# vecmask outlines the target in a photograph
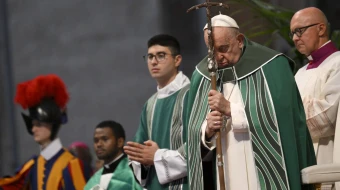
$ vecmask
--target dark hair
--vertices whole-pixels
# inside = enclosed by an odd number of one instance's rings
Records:
[[[148,44],[148,48],[152,47],[150,46],[158,45],[168,47],[173,55],[179,55],[180,53],[180,45],[177,39],[174,37],[170,35],[164,34],[158,34],[160,35],[153,36],[153,37],[149,39]]]
[[[110,120],[105,120],[107,121],[103,121],[96,126],[96,128],[104,128],[106,127],[111,128],[112,131],[116,139],[121,138],[123,138],[125,141],[125,133],[124,129],[121,124],[118,123],[114,121]]]

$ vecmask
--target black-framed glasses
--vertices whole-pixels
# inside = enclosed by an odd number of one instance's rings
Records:
[[[310,27],[320,24],[321,23],[317,23],[313,24],[306,26],[298,28],[297,28],[293,31],[290,32],[289,35],[292,40],[295,33],[298,37],[301,37],[304,32]]]
[[[152,61],[153,59],[154,58],[155,58],[157,62],[161,62],[165,60],[166,59],[166,55],[170,55],[175,56],[174,54],[171,54],[163,52],[160,52],[155,55],[153,54],[148,54],[143,56],[143,58],[147,63]]]

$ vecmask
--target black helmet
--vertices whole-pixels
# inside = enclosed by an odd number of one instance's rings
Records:
[[[61,124],[67,123],[67,115],[65,110],[67,102],[69,98],[64,84],[58,76],[54,75],[47,75],[45,76],[39,76],[32,80],[19,84],[17,88],[17,92],[16,96],[15,101],[21,105],[24,109],[28,108],[29,114],[27,115],[22,112],[22,116],[25,122],[28,131],[32,136],[32,128],[33,126],[32,121],[35,120],[51,124],[52,126],[50,139],[53,140],[56,136],[59,130]]]

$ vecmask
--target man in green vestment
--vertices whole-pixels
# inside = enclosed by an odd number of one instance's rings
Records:
[[[160,34],[153,37],[148,41],[148,52],[145,58],[150,74],[157,82],[157,93],[150,97],[145,104],[142,112],[139,126],[133,142],[128,142],[124,149],[130,160],[136,177],[141,184],[149,190],[176,189],[187,189],[187,173],[185,149],[185,142],[182,136],[183,127],[182,126],[182,104],[189,86],[190,81],[179,69],[182,59],[180,52],[180,46],[176,38],[169,35]]]
[[[84,189],[87,190],[104,190],[108,189],[131,190],[142,190],[142,188],[135,179],[133,173],[130,168],[128,164],[128,160],[127,156],[123,152],[123,148],[125,141],[125,132],[122,126],[118,123],[114,121],[103,121],[96,126],[94,137],[94,146],[98,159],[104,160],[104,166],[95,173],[91,178],[86,185]]]
[[[292,189],[296,190],[303,189],[310,189],[314,187],[302,184],[300,174],[301,169],[315,164],[315,158],[311,140],[306,124],[304,110],[292,71],[294,64],[289,58],[282,54],[251,41],[239,32],[239,28],[235,20],[228,16],[220,14],[212,18],[212,24],[215,58],[218,65],[217,78],[217,91],[211,89],[210,79],[207,65],[208,57],[204,58],[196,67],[192,77],[184,117],[184,132],[187,137],[188,178],[190,189],[195,190],[203,189],[203,180],[202,161],[211,158],[215,161],[214,151],[216,139],[215,131],[221,129],[221,139],[223,155],[223,164],[226,189],[236,190],[257,189]],[[207,25],[204,29],[206,45],[208,43],[208,32]],[[210,189],[219,189],[219,180],[217,174],[216,187]]]

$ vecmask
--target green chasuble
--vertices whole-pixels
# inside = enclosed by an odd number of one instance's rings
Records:
[[[142,190],[142,188],[136,180],[132,171],[128,164],[128,159],[129,158],[125,157],[119,163],[117,167],[114,171],[108,186],[107,189],[110,190],[138,190]],[[100,180],[103,172],[103,168],[102,168],[96,172],[90,179],[87,183],[84,189],[85,190],[90,190],[96,186],[96,185],[100,184]]]
[[[227,82],[235,82],[239,87],[249,129],[246,133],[249,133],[249,137],[253,153],[257,184],[260,189],[289,189],[293,190],[306,189],[312,189],[312,185],[302,185],[300,173],[301,169],[316,164],[314,152],[311,139],[306,124],[305,114],[300,96],[294,78],[292,71],[294,64],[291,60],[282,54],[253,42],[245,39],[245,48],[243,54],[238,63],[234,66],[218,70],[217,80],[218,90]],[[203,189],[203,182],[201,150],[201,127],[209,110],[207,99],[208,93],[211,88],[209,74],[207,70],[207,56],[197,66],[191,80],[191,84],[185,109],[184,120],[184,135],[187,136],[188,174],[188,178],[190,189],[195,190]],[[257,189],[257,187],[248,187],[251,189]]]
[[[157,98],[158,93],[154,94],[145,104],[141,116],[140,124],[135,137],[133,141],[143,144],[146,140],[151,140],[157,143],[160,149],[178,150],[179,154],[184,158],[186,158],[185,151],[185,142],[182,135],[183,130],[182,127],[182,110],[183,102],[186,97],[187,92],[189,88],[189,84],[181,89],[166,97],[162,98]],[[147,174],[145,188],[149,190],[182,189],[187,189],[187,178],[185,177],[163,185],[159,183],[155,167],[154,165],[143,171]],[[167,161],[162,159],[165,166]]]

